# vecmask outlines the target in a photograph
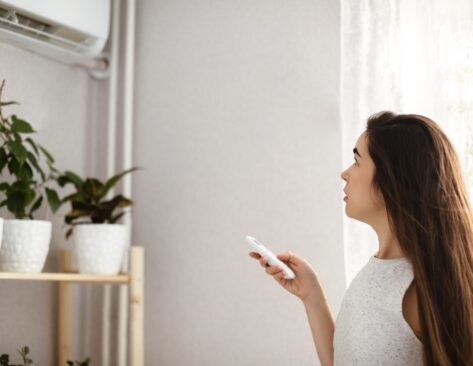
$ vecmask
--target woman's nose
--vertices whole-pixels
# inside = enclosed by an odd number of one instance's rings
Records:
[[[341,175],[340,175],[343,180],[347,181],[347,171],[345,170],[346,171],[342,171]]]

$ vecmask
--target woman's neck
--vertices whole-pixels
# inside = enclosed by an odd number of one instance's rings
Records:
[[[376,232],[378,239],[378,252],[374,255],[378,258],[383,259],[393,259],[398,258],[405,257],[405,254],[403,253],[398,241],[391,229],[388,222],[387,215],[381,216],[374,225],[371,225]]]

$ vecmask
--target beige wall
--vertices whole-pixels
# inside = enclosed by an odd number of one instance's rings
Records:
[[[345,287],[344,281],[342,229],[341,132],[339,116],[339,41],[340,9],[337,1],[142,1],[138,2],[135,128],[135,162],[146,169],[134,176],[134,242],[146,246],[146,364],[173,365],[312,365],[318,362],[303,307],[297,300],[277,286],[247,254],[250,249],[243,238],[247,234],[255,236],[276,252],[290,250],[307,258],[319,273],[333,310],[337,312]]]
[[[290,250],[305,257],[317,269],[335,317],[345,289],[343,263],[341,153],[341,130],[339,116],[339,39],[340,11],[338,2],[324,0],[280,1],[152,1],[140,0],[137,9],[134,163],[146,168],[134,175],[134,207],[133,242],[146,247],[146,365],[279,365],[312,365],[318,362],[303,308],[299,301],[277,286],[249,256],[244,236],[252,234],[276,252]],[[24,103],[17,112],[31,120],[40,132],[41,140],[57,156],[61,166],[103,177],[105,160],[103,143],[107,94],[106,83],[91,80],[84,71],[53,62],[0,43],[2,77],[7,79],[6,96]],[[36,365],[54,365],[56,293],[52,285],[0,282],[2,330],[0,336],[1,352],[13,353],[22,343],[31,345]],[[100,292],[96,287],[75,291],[76,327],[89,324],[77,333],[74,357],[91,356],[99,366]],[[46,269],[54,270],[58,247],[70,247],[62,238],[61,217],[55,219],[54,238]]]

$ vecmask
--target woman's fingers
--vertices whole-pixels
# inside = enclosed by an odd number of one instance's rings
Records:
[[[283,279],[285,275],[284,271],[282,271],[278,273],[273,277],[279,282]]]
[[[262,257],[261,258],[259,261],[262,267],[269,267],[268,260],[268,258]]]
[[[252,258],[256,258],[257,259],[261,258],[261,255],[258,253],[254,252],[250,252],[249,254]]]
[[[250,252],[249,255],[251,257],[259,260],[260,264],[262,267],[266,267],[267,259],[263,257],[258,253],[254,252]]]
[[[283,269],[279,267],[275,266],[270,266],[266,268],[266,273],[267,273],[274,276],[275,275],[281,272],[283,272]]]
[[[266,273],[267,273],[274,276],[276,274],[280,273],[280,277],[282,278],[285,274],[282,268],[277,266],[272,266],[268,264],[269,259],[260,255],[259,253],[254,252],[250,252],[249,255],[253,258],[258,259],[262,267],[266,268]]]

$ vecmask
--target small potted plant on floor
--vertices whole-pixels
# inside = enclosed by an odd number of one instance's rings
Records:
[[[18,352],[22,359],[23,364],[10,364],[10,358],[9,354],[2,354],[0,357],[0,366],[26,366],[31,365],[34,363],[29,354],[30,351],[28,346],[23,346]],[[76,361],[68,360],[67,363],[68,366],[89,366],[91,361],[92,360],[88,357],[83,361]]]
[[[10,358],[8,354],[2,354],[0,357],[0,366],[25,366],[32,365],[33,361],[30,357],[29,352],[29,348],[28,346],[24,346],[19,350],[18,351],[22,359],[23,364],[10,364]]]
[[[62,199],[61,204],[69,202],[72,208],[65,216],[65,222],[69,228],[66,233],[66,239],[73,235],[74,243],[74,252],[80,273],[113,275],[119,273],[125,251],[128,246],[128,234],[126,226],[118,223],[119,219],[125,214],[124,208],[131,206],[134,202],[120,194],[110,198],[106,198],[109,192],[123,176],[134,171],[139,168],[132,168],[110,178],[104,183],[96,178],[83,179],[71,171],[67,171],[56,179],[61,188],[68,184],[73,185],[75,191]]]
[[[14,272],[42,272],[49,249],[52,225],[50,221],[40,220],[34,220],[33,214],[42,206],[45,196],[53,213],[59,208],[60,202],[56,191],[48,186],[49,182],[54,182],[59,173],[54,166],[54,159],[45,148],[33,140],[32,136],[36,132],[30,123],[14,115],[4,116],[2,108],[17,102],[3,102],[1,97],[4,85],[4,80],[0,87],[0,174],[3,178],[0,184],[0,208],[5,206],[15,219],[8,219],[4,221],[2,245],[0,249],[0,270]]]

